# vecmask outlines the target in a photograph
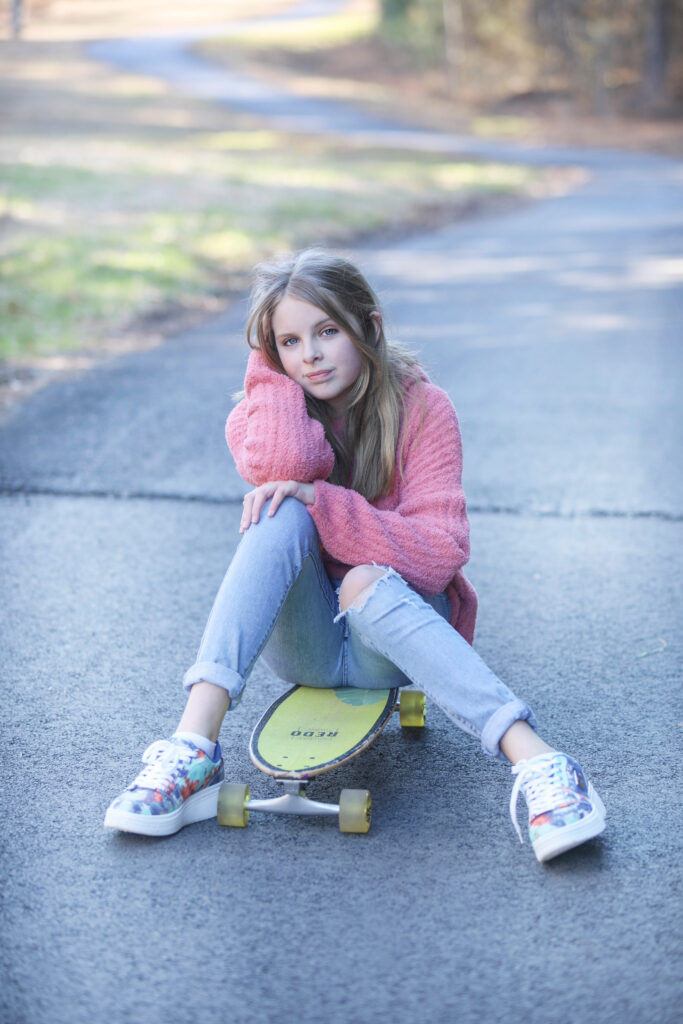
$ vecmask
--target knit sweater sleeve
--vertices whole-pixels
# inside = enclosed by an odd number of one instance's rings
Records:
[[[255,486],[274,480],[293,480],[308,483],[329,477],[334,465],[334,453],[325,436],[322,424],[308,416],[303,388],[289,377],[272,369],[259,351],[251,351],[245,379],[245,397],[231,412],[226,423],[226,439],[242,479]]]
[[[461,482],[462,466],[461,438],[456,413],[446,393],[428,382],[424,390],[425,406],[424,422],[421,427],[418,403],[414,402],[407,418],[403,481],[399,483],[398,505],[392,509],[377,508],[356,491],[319,480],[315,481],[315,502],[308,509],[316,524],[323,546],[333,558],[348,565],[376,563],[391,566],[410,584],[427,593],[438,593],[444,590],[469,557],[469,525]]]

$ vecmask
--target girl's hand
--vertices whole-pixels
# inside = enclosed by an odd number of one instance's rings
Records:
[[[244,498],[242,515],[239,532],[244,533],[251,524],[259,521],[261,511],[266,501],[272,498],[268,513],[269,518],[273,516],[285,497],[292,496],[307,506],[315,502],[315,492],[313,483],[302,483],[291,480],[289,481],[274,481],[268,482],[247,493]]]

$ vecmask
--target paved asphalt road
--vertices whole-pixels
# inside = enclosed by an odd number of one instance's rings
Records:
[[[0,428],[2,535],[2,900],[0,1019],[9,1024],[168,1024],[207,1019],[249,1024],[451,1024],[671,1024],[680,1019],[680,754],[681,488],[680,477],[683,164],[645,156],[564,151],[556,157],[592,167],[590,179],[572,194],[390,244],[367,245],[354,253],[382,294],[393,333],[415,346],[460,413],[474,548],[469,571],[482,600],[476,646],[492,667],[534,706],[545,736],[581,759],[608,806],[605,836],[543,867],[517,840],[506,812],[511,782],[506,766],[491,762],[433,706],[422,736],[404,736],[396,722],[364,756],[317,782],[314,796],[332,800],[342,786],[369,786],[376,811],[368,836],[341,836],[331,822],[255,816],[246,831],[226,831],[210,820],[162,841],[109,833],[101,825],[106,803],[132,779],[144,746],[171,731],[184,704],[179,679],[193,656],[216,588],[236,545],[242,486],[223,443],[223,421],[244,373],[243,307],[163,345],[52,385],[18,407]],[[254,720],[281,686],[258,666],[242,704],[223,729],[227,775],[266,795],[270,783],[249,764],[245,746]]]

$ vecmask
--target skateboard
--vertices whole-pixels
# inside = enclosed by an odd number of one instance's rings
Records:
[[[250,786],[227,782],[221,784],[218,795],[217,816],[219,824],[234,827],[246,827],[251,811],[287,814],[337,816],[341,832],[368,833],[371,821],[371,798],[368,790],[342,789],[338,804],[316,802],[307,797],[305,789],[311,779],[340,765],[361,753],[377,738],[395,711],[399,712],[401,726],[420,727],[424,725],[426,701],[423,693],[405,689],[399,696],[399,688],[379,690],[352,688],[329,689],[295,686],[280,697],[267,709],[254,729],[249,746],[250,758],[255,766],[283,786],[285,795],[269,799],[251,799]]]

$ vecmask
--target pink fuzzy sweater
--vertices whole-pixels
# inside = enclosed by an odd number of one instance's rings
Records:
[[[391,494],[370,502],[354,490],[326,482],[334,467],[334,454],[320,423],[308,417],[303,389],[290,378],[271,369],[259,351],[250,353],[245,382],[245,398],[233,409],[226,423],[226,438],[241,477],[255,487],[268,481],[290,479],[314,484],[315,503],[307,507],[317,527],[326,568],[331,576],[341,579],[351,566],[373,563],[391,566],[413,587],[429,595],[446,591],[451,607],[451,624],[472,644],[477,608],[476,592],[461,571],[469,556],[469,525],[461,482],[462,454],[460,433],[455,410],[446,393],[425,378],[409,388],[405,421],[398,448],[405,442],[403,480],[398,474]]]

